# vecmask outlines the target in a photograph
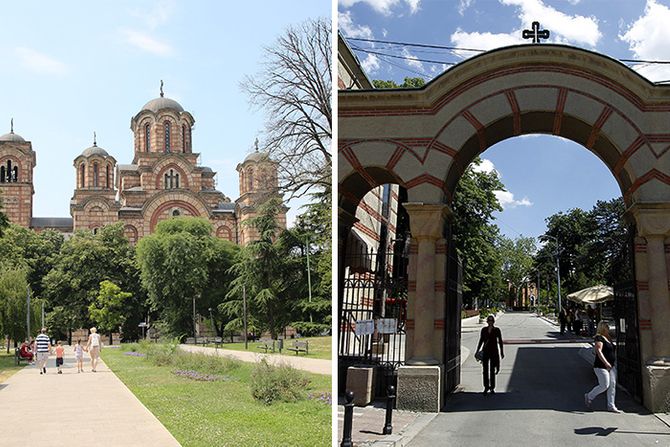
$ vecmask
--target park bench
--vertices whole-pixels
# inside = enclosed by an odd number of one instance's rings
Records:
[[[306,356],[307,354],[308,356],[308,341],[295,341],[293,345],[293,347],[286,348],[287,350],[294,351],[297,356],[300,352],[304,352]]]
[[[27,358],[22,357],[20,354],[20,348],[15,348],[15,355],[16,365],[19,366],[21,361],[27,362],[25,363],[28,364],[30,363],[30,360]]]
[[[217,349],[220,348],[223,343],[222,337],[216,337],[211,339],[210,338],[210,343],[215,345],[216,350]]]
[[[185,341],[185,344],[195,344],[195,338],[191,337],[187,337]]]
[[[258,349],[264,349],[265,353],[267,353],[269,349],[273,354],[275,351],[275,344],[274,340],[260,340],[261,344],[257,345]]]

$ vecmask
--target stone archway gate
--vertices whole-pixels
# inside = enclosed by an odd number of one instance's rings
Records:
[[[444,343],[445,273],[443,255],[447,250],[443,227],[447,224],[452,194],[461,175],[473,158],[504,138],[533,133],[557,135],[579,143],[599,157],[611,171],[620,188],[630,216],[636,223],[635,258],[644,405],[652,411],[662,411],[670,399],[670,302],[669,284],[670,248],[670,87],[652,84],[621,63],[603,55],[568,46],[543,44],[507,47],[479,55],[452,68],[421,89],[387,90],[347,90],[339,92],[338,182],[339,186],[339,245],[341,249],[353,222],[358,201],[373,187],[386,183],[398,183],[407,189],[408,202],[403,205],[409,214],[412,237],[409,272],[409,301],[406,344],[406,364],[399,373],[399,393],[407,389],[413,400],[405,406],[432,411],[441,409],[444,363]]]

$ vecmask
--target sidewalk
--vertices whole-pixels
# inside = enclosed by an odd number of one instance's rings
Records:
[[[269,363],[275,364],[282,362],[288,364],[297,369],[317,374],[332,375],[332,361],[328,360],[308,358],[304,356],[273,354],[264,354],[251,351],[239,351],[181,344],[180,349],[191,352],[203,353],[209,355],[214,355],[231,357],[246,362],[255,362],[263,358],[267,359]]]
[[[481,326],[475,318],[462,320],[461,383],[459,391],[451,395],[442,413],[417,413],[393,410],[393,435],[381,435],[385,411],[370,406],[363,408],[355,407],[352,436],[355,446],[409,446],[464,445],[495,445],[499,447],[525,445],[528,439],[542,439],[541,445],[606,445],[610,446],[635,445],[670,445],[670,414],[650,414],[620,390],[617,398],[624,413],[616,416],[604,411],[604,398],[600,397],[594,411],[586,411],[581,402],[583,391],[593,384],[594,378],[589,367],[593,361],[593,344],[576,339],[569,345],[558,343],[553,348],[544,344],[506,345],[506,359],[502,366],[500,389],[495,397],[481,395],[481,366],[472,359],[471,350],[475,346]],[[502,332],[520,340],[527,334],[529,342],[539,337],[542,325],[551,326],[555,332],[556,324],[548,320],[529,315],[527,320],[518,320],[524,317],[504,314],[497,321],[504,326],[509,319],[513,324]],[[553,362],[563,362],[564,368],[557,376],[564,376],[563,388],[556,391],[547,388],[543,376]],[[338,405],[338,444],[342,439],[343,406]]]
[[[46,446],[55,447],[88,447],[95,445],[114,447],[180,447],[179,443],[156,418],[100,360],[96,373],[91,372],[88,356],[84,358],[84,373],[78,374],[72,348],[66,346],[65,363],[62,374],[57,374],[54,354],[49,358],[46,375],[40,375],[36,365],[26,366],[0,385],[0,419],[3,423],[0,433],[0,445],[4,447]]]

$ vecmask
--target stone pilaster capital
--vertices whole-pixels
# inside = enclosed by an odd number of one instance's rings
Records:
[[[450,206],[443,204],[426,204],[422,202],[409,202],[402,204],[409,215],[410,219],[411,237],[419,241],[426,240],[435,241],[443,237],[444,227],[447,217],[451,212]]]
[[[353,215],[347,211],[340,207],[338,207],[338,227],[343,230],[347,231],[351,229],[355,223],[359,220]]]
[[[639,235],[646,238],[653,237],[663,237],[670,236],[670,205],[664,204],[634,204],[628,211],[634,216],[637,227],[637,231]]]

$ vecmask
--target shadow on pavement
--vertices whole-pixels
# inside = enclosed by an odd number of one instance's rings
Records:
[[[584,406],[584,393],[591,390],[598,382],[592,368],[584,361],[575,361],[580,348],[576,346],[519,346],[516,350],[513,364],[510,369],[505,363],[509,357],[502,360],[501,372],[497,377],[496,395],[482,395],[481,365],[470,358],[464,366],[462,378],[463,391],[456,392],[448,396],[442,411],[447,412],[537,409],[542,409],[576,413],[592,412]],[[624,390],[617,389],[616,405],[624,412],[645,415],[651,414],[648,410],[635,402]],[[604,392],[593,401],[594,412],[606,411]]]

